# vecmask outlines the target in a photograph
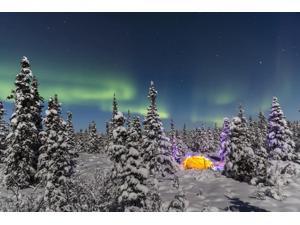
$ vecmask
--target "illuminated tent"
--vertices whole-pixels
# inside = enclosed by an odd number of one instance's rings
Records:
[[[189,156],[191,157],[187,157],[183,162],[183,165],[184,169],[209,169],[214,167],[213,163],[212,161],[208,159],[203,156]]]

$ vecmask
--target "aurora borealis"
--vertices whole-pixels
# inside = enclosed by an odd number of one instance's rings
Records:
[[[267,115],[273,96],[277,96],[288,119],[294,120],[299,119],[300,97],[299,93],[300,79],[300,14],[294,13],[87,13],[0,13],[0,98],[5,99],[13,85],[15,76],[19,71],[19,59],[25,54],[31,62],[33,74],[38,77],[41,95],[46,99],[57,93],[63,105],[64,114],[68,109],[73,112],[76,129],[87,127],[89,121],[95,120],[99,129],[104,130],[105,122],[110,118],[113,93],[116,93],[120,109],[125,113],[129,109],[134,113],[144,114],[148,104],[147,94],[149,82],[153,80],[158,91],[158,107],[166,128],[170,128],[168,119],[173,118],[177,127],[182,127],[185,122],[189,128],[199,126],[202,122],[209,124],[216,122],[220,124],[224,116],[231,117],[235,115],[239,104],[243,104],[247,115],[255,116],[262,109]],[[11,104],[7,102],[8,117],[11,113]]]

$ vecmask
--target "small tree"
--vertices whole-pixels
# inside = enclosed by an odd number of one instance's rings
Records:
[[[230,146],[229,148],[230,142],[230,122],[229,118],[225,117],[224,119],[222,133],[221,131],[220,138],[220,146],[219,155],[222,161],[226,158],[227,155],[230,151]]]
[[[245,109],[244,111],[243,107],[241,103],[239,106],[238,116],[240,119],[243,125],[247,124],[247,121],[245,116],[244,115]]]
[[[68,146],[67,146],[70,157],[71,168],[72,168],[70,172],[71,172],[71,174],[75,173],[74,169],[75,169],[77,163],[77,159],[79,156],[78,152],[76,148],[75,133],[72,120],[73,117],[71,112],[67,112],[67,121],[65,126],[65,130],[66,134],[65,134],[67,138],[66,142]]]
[[[118,103],[117,102],[115,92],[113,96],[113,99],[112,108],[113,106],[112,110],[113,108],[112,113],[112,120],[116,114],[117,116],[118,110]]]
[[[188,142],[188,137],[186,125],[185,123],[183,127],[182,138],[183,141],[186,145]]]
[[[131,125],[131,114],[129,109],[127,114],[126,125],[128,129],[129,129]]]
[[[39,158],[39,176],[46,184],[44,196],[44,199],[46,211],[72,211],[72,207],[70,203],[72,197],[70,192],[71,180],[71,176],[74,171],[74,155],[70,153],[70,145],[66,130],[66,124],[61,117],[61,107],[56,94],[54,98],[50,98],[48,105],[48,109],[46,112],[45,124],[46,128],[47,138],[45,144],[41,148],[42,153]]]
[[[295,149],[295,144],[292,138],[292,133],[289,128],[286,121],[282,110],[278,102],[277,97],[273,97],[271,111],[269,115],[268,124],[268,137],[267,135],[269,156],[273,159],[280,160],[292,160],[296,158]]]
[[[99,153],[100,151],[100,140],[99,136],[97,132],[96,124],[93,120],[92,122],[89,126],[88,133],[88,140],[86,145],[87,151],[87,152],[92,153]]]
[[[265,147],[263,148],[267,148],[267,140],[266,142],[267,137],[268,125],[266,118],[262,112],[260,110],[258,117],[258,131],[260,134],[258,137],[257,143],[258,141],[259,145]]]
[[[176,130],[175,129],[175,125],[173,120],[171,120],[171,126],[170,137],[172,149],[172,155],[175,160],[177,163],[181,163],[181,162],[185,156],[186,152],[188,148],[184,142],[182,140],[180,136],[178,131]]]
[[[178,194],[176,194],[174,198],[170,203],[167,209],[168,212],[185,212],[187,207],[187,203],[185,195],[183,191],[181,189]]]
[[[128,131],[127,139],[126,144],[127,142],[126,150],[123,152],[119,162],[119,167],[121,170],[118,174],[121,184],[118,189],[118,203],[120,211],[150,211],[154,203],[151,201],[151,197],[154,193],[147,187],[148,183],[149,170],[146,167],[142,160],[141,151],[141,126],[138,118],[135,117]]]
[[[247,131],[243,123],[239,117],[234,117],[231,124],[230,129],[230,141],[229,148],[230,150],[226,157],[226,161],[223,173],[228,177],[241,181],[247,182],[252,184],[263,183],[267,175],[267,169],[268,165],[266,160],[254,154],[253,150],[250,146],[250,144],[247,140],[246,133]]]
[[[112,132],[114,129],[115,123],[114,125],[113,119],[114,121],[114,117],[118,112],[118,104],[116,99],[115,92],[113,96],[112,109],[112,117],[110,121],[108,123],[107,121],[106,130],[107,136],[106,147],[106,151],[110,157],[112,153],[109,150],[109,146],[112,141],[113,137],[113,133]]]
[[[125,127],[124,128],[125,119],[122,113],[121,112],[117,112],[113,119],[114,128],[112,131],[112,139],[109,145],[109,151],[111,154],[111,160],[115,163],[119,163],[120,161],[121,156],[126,150],[126,146],[125,146],[127,138],[127,131]]]

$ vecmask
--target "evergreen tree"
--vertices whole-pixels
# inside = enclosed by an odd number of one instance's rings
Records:
[[[126,125],[128,129],[129,129],[131,125],[131,116],[130,111],[129,109],[127,114]]]
[[[8,126],[4,119],[5,112],[3,103],[4,102],[0,101],[0,162],[2,162],[4,160],[5,156],[5,152],[7,147],[6,138],[9,132]]]
[[[248,130],[248,134],[250,143],[252,148],[256,148],[258,145],[256,134],[257,132],[257,127],[258,127],[256,122],[253,120],[251,116],[250,115],[249,120],[248,125],[249,123]]]
[[[48,105],[48,109],[46,112],[46,117],[44,120],[46,129],[47,137],[45,144],[40,149],[42,153],[39,158],[38,168],[39,168],[38,176],[41,180],[46,182],[44,197],[46,211],[72,211],[72,207],[70,204],[71,193],[70,195],[71,176],[74,170],[74,165],[73,156],[75,155],[70,153],[70,144],[67,142],[70,141],[67,136],[66,128],[67,124],[61,117],[61,107],[56,94],[54,98],[50,98]]]
[[[259,145],[265,148],[267,148],[267,141],[266,143],[268,127],[267,121],[263,113],[260,110],[258,117],[258,129],[257,133],[261,134],[259,135],[257,135],[257,141]]]
[[[92,122],[89,126],[88,133],[88,140],[86,145],[87,151],[87,152],[92,153],[99,153],[100,151],[100,139],[97,132],[96,124],[93,120]]]
[[[215,151],[217,149],[213,148],[215,147],[214,144],[214,139],[213,130],[212,132],[211,128],[208,127],[206,134],[207,136],[206,135],[207,145],[207,152],[211,152],[210,153]]]
[[[146,161],[151,174],[154,174],[159,177],[165,177],[169,175],[173,177],[176,172],[177,167],[175,162],[171,155],[171,145],[169,140],[166,136],[163,129],[162,123],[159,117],[156,104],[157,91],[155,89],[154,84],[151,80],[148,97],[150,101],[150,105],[148,109],[146,117],[144,121],[144,126],[143,149],[143,156],[145,163]]]
[[[178,194],[176,194],[174,198],[170,203],[167,210],[169,212],[185,212],[187,207],[187,203],[185,195],[181,189]]]
[[[115,92],[113,96],[112,111],[112,117],[110,121],[108,123],[106,129],[107,134],[108,134],[106,146],[106,151],[110,157],[112,153],[109,151],[109,144],[112,142],[113,136],[112,137],[114,128],[115,125],[113,121],[114,120],[114,116],[118,113],[118,104],[116,99]]]
[[[138,143],[142,144],[142,129],[140,119],[140,117],[136,116],[134,117],[133,118],[133,119],[131,123],[131,127],[129,128],[135,129],[133,130],[137,133],[138,137],[138,139],[141,141]]]
[[[220,146],[219,155],[221,160],[223,161],[226,157],[227,155],[230,151],[229,145],[230,143],[230,122],[229,118],[225,117],[224,119],[222,133],[221,131],[220,138]]]
[[[171,129],[170,134],[170,138],[172,151],[172,155],[175,160],[175,161],[180,162],[180,158],[179,151],[177,145],[176,134],[174,122],[171,118],[170,125]]]
[[[116,99],[115,92],[113,96],[113,100],[112,107],[113,107],[112,114],[112,120],[116,114],[117,116],[118,110],[118,104]]]
[[[193,152],[198,152],[200,151],[200,147],[202,143],[202,137],[201,133],[202,133],[200,129],[198,128],[194,129],[193,129],[191,133],[191,139],[190,146],[189,146]]]
[[[188,136],[187,131],[186,124],[184,124],[183,129],[182,138],[183,142],[187,144],[188,142]]]
[[[126,148],[127,132],[126,128],[124,126],[125,122],[125,118],[121,112],[117,112],[112,121],[114,129],[112,131],[112,138],[109,144],[109,151],[111,154],[111,159],[117,166],[120,161],[121,156],[126,150]],[[117,167],[116,166],[116,173],[122,168]]]
[[[68,151],[70,156],[71,168],[72,168],[70,172],[71,172],[71,174],[75,173],[74,169],[75,169],[77,163],[77,159],[79,156],[78,152],[76,148],[75,133],[72,120],[73,117],[71,112],[67,112],[67,120],[65,128],[67,140],[66,140]]]
[[[205,154],[209,152],[210,150],[210,142],[211,134],[209,134],[209,130],[204,128],[204,127],[203,125],[199,131],[199,139],[198,144],[199,142],[199,148],[201,153],[205,153]]]
[[[121,112],[116,112],[116,114],[111,121],[114,129],[110,130],[111,136],[108,147],[108,150],[110,154],[110,158],[114,165],[109,179],[108,185],[110,185],[109,192],[107,193],[108,197],[107,197],[109,202],[108,205],[109,211],[122,211],[122,208],[120,207],[119,200],[120,193],[119,188],[123,181],[120,175],[122,172],[122,165],[121,158],[126,152],[127,131],[124,126],[125,122],[125,118]]]
[[[226,157],[226,161],[223,173],[228,177],[241,181],[248,182],[252,184],[263,183],[266,177],[268,167],[267,162],[264,158],[255,155],[253,150],[250,146],[250,144],[247,138],[247,130],[239,116],[232,119],[232,122],[230,128],[230,139],[229,148],[230,150]]]
[[[245,109],[244,111],[243,107],[241,103],[239,106],[238,116],[240,119],[243,125],[247,124],[247,121],[245,116],[244,115]]]
[[[268,136],[267,134],[268,146],[269,155],[272,159],[281,160],[292,160],[296,158],[295,149],[295,144],[292,138],[292,133],[289,128],[286,120],[279,104],[277,97],[273,97],[272,105],[268,120]]]
[[[184,142],[182,140],[179,134],[178,130],[175,130],[175,125],[173,120],[171,120],[170,127],[171,125],[170,138],[172,151],[172,155],[175,160],[177,163],[181,163],[181,162],[185,156],[186,152],[188,148]]]
[[[220,145],[220,139],[221,129],[219,128],[218,127],[216,122],[213,130],[213,148],[215,153],[218,153]]]
[[[21,72],[16,76],[15,85],[15,89],[9,97],[10,98],[14,99],[14,112],[12,115],[10,120],[11,124],[11,131],[8,137],[8,147],[6,153],[4,173],[5,173],[5,182],[8,189],[14,186],[21,188],[25,188],[34,183],[34,179],[36,167],[37,146],[39,146],[39,131],[36,125],[36,114],[34,110],[36,104],[35,99],[31,91],[32,71],[31,73],[29,60],[24,56],[21,60]]]
[[[151,200],[153,194],[158,195],[158,192],[152,193],[150,189],[147,187],[148,183],[147,183],[149,172],[144,163],[141,154],[141,126],[138,118],[136,116],[127,132],[126,145],[120,153],[119,161],[115,163],[117,173],[116,175],[120,183],[117,190],[118,194],[118,211],[150,211],[154,204]],[[124,124],[121,123],[124,121],[120,112],[116,117],[121,116],[115,119],[119,120],[119,122],[116,121],[118,126],[114,133],[120,135],[121,140],[125,137],[120,133],[118,131],[124,130]],[[113,136],[118,140],[118,135]],[[116,143],[120,144],[122,143],[116,140]]]

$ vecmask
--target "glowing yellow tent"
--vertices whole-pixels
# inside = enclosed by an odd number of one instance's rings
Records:
[[[184,169],[209,169],[213,167],[213,165],[212,161],[202,156],[192,156],[187,158],[183,161],[183,165]]]

